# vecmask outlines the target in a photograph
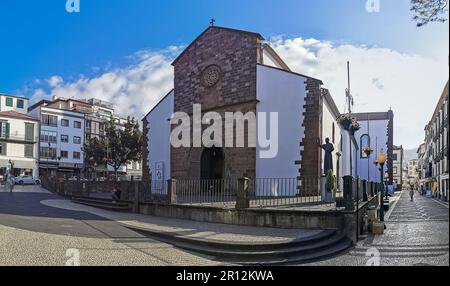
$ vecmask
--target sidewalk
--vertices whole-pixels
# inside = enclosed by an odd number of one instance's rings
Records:
[[[40,203],[50,207],[90,213],[106,219],[114,221],[126,227],[134,227],[148,230],[154,232],[169,233],[178,236],[213,241],[237,243],[262,244],[283,243],[314,236],[320,234],[324,230],[300,229],[282,229],[241,226],[199,222],[177,219],[156,217],[138,214],[114,212],[77,204],[67,200],[47,200]]]

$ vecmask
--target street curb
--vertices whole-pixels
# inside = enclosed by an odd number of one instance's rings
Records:
[[[404,192],[405,191],[401,191],[400,195],[398,196],[390,208],[388,212],[387,214],[386,212],[385,220],[388,221],[389,221],[390,216],[393,211],[395,208],[397,204]]]

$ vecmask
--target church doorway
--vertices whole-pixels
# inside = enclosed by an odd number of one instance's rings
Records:
[[[223,149],[212,146],[214,147],[204,149],[201,158],[201,180],[217,180],[224,179],[224,165],[225,161]]]

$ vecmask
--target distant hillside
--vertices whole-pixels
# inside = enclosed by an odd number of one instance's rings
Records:
[[[404,165],[408,165],[406,164],[411,160],[416,159],[418,158],[417,153],[417,148],[415,149],[408,149],[404,150]]]

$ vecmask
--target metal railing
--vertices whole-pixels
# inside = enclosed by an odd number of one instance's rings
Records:
[[[144,194],[144,200],[148,202],[166,202],[168,193],[167,190],[167,181],[161,180],[152,180],[147,187]]]
[[[271,208],[273,207],[290,209],[319,208],[323,207],[327,209],[330,207],[334,208],[336,204],[336,199],[342,197],[342,193],[336,190],[332,190],[329,192],[325,190],[321,190],[321,180],[326,178],[319,178],[315,176],[304,176],[300,178],[258,178],[250,181],[250,207],[263,208]]]
[[[238,187],[238,179],[227,179],[223,180],[177,180],[175,189],[176,197],[176,204],[205,205],[225,207],[234,207],[236,203],[236,199]]]
[[[38,142],[38,137],[35,136],[31,137],[24,134],[10,134],[7,136],[0,135],[0,139],[5,140],[11,141],[26,142],[33,143]]]

